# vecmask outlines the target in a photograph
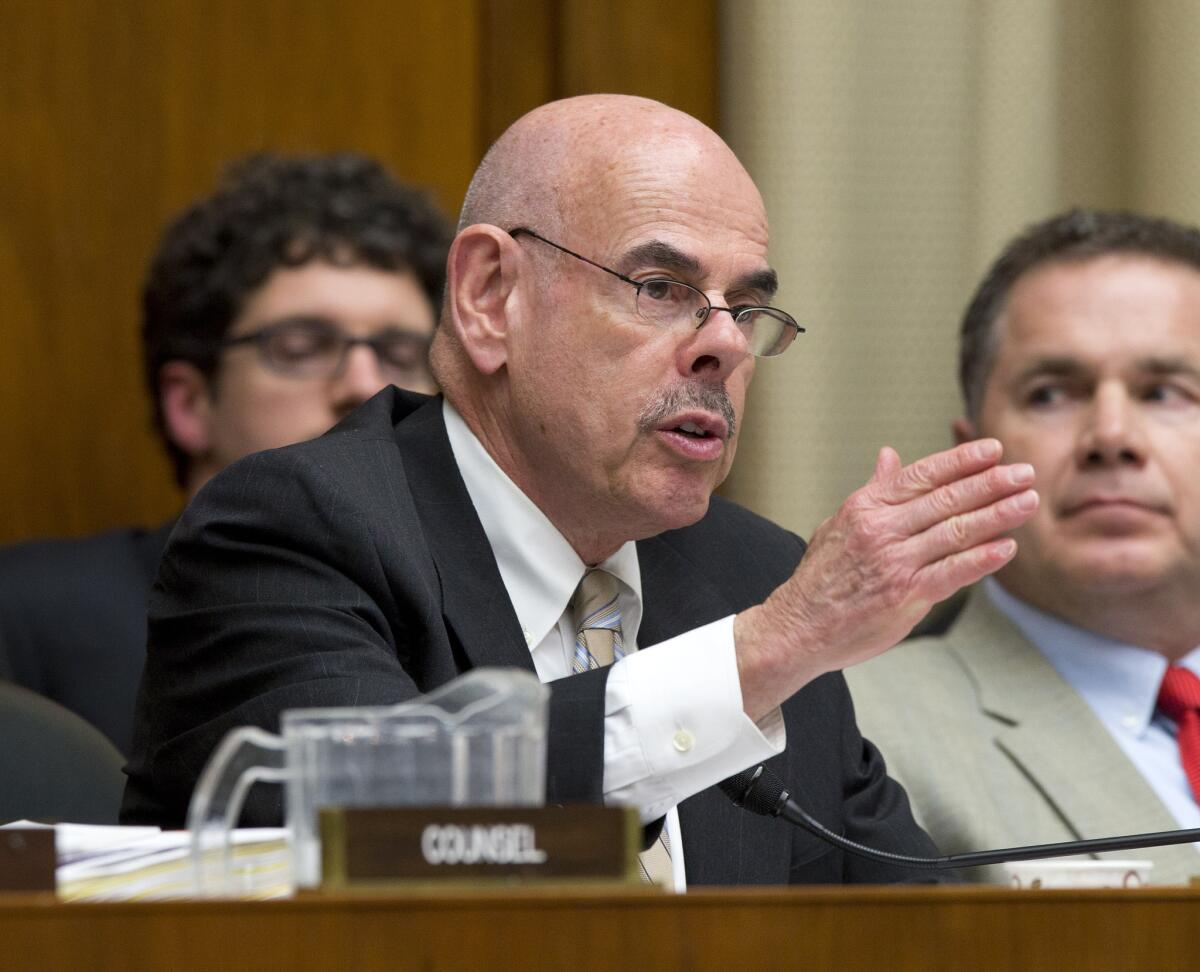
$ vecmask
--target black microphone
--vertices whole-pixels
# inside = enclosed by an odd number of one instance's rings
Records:
[[[880,862],[930,870],[943,870],[1024,860],[1032,860],[1105,851],[1119,851],[1200,841],[1200,829],[1192,829],[1054,843],[957,854],[933,858],[912,856],[883,851],[857,843],[831,831],[793,801],[783,783],[762,764],[720,782],[718,786],[735,804],[757,814],[785,819],[819,838],[852,854]]]

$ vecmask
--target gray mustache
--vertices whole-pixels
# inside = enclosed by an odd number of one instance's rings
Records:
[[[654,431],[667,417],[692,408],[719,413],[728,425],[728,438],[732,438],[736,433],[737,420],[733,406],[723,384],[719,386],[699,384],[688,384],[669,389],[660,394],[645,407],[639,417],[639,427],[644,432]]]

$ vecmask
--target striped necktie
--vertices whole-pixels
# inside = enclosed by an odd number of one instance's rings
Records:
[[[573,672],[579,673],[609,665],[626,655],[621,633],[621,618],[617,598],[617,583],[612,574],[601,570],[590,570],[585,573],[571,602],[576,632]]]
[[[622,636],[616,579],[606,571],[592,569],[585,573],[572,600],[572,609],[576,633],[573,666],[574,673],[579,673],[613,664],[628,654]],[[639,854],[639,867],[643,881],[673,888],[673,876],[668,837],[665,826],[658,840],[647,850]]]

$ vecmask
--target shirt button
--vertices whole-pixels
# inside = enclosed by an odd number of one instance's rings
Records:
[[[672,743],[675,750],[681,753],[685,753],[691,750],[695,742],[693,734],[689,731],[681,729],[675,732],[672,739]]]
[[[1138,728],[1140,724],[1138,717],[1132,714],[1127,714],[1122,718],[1121,722],[1124,727],[1131,730]]]
[[[528,647],[532,647],[533,643],[533,639],[531,634],[528,629],[523,629],[523,635]]]

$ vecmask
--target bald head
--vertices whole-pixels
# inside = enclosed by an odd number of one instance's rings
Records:
[[[722,139],[699,120],[657,101],[633,96],[604,94],[563,99],[535,108],[512,124],[489,149],[471,181],[460,216],[458,234],[470,227],[529,228],[600,260],[611,258],[615,240],[640,234],[648,243],[710,223],[735,229],[735,235],[765,253],[768,227],[761,197],[745,169]],[[451,401],[457,401],[462,385],[476,382],[478,362],[469,362],[455,328],[439,327],[430,358],[436,378]],[[449,263],[449,299],[443,307],[443,322],[449,320],[455,308],[453,294],[463,281],[460,238]],[[545,284],[561,266],[542,260],[529,270]]]
[[[603,94],[544,105],[517,121],[489,151],[472,182],[448,263],[447,299],[430,361],[448,400],[502,470],[548,517],[586,563],[598,563],[624,542],[691,523],[703,515],[713,489],[727,472],[736,447],[736,431],[754,365],[747,336],[730,313],[713,314],[698,326],[684,296],[674,306],[653,289],[642,306],[643,281],[676,280],[709,297],[717,307],[764,304],[774,291],[775,276],[767,261],[767,226],[761,198],[744,168],[715,132],[681,112],[645,99]]]
[[[757,190],[727,145],[707,126],[683,112],[649,99],[623,95],[589,95],[559,100],[537,108],[519,119],[492,145],[471,182],[461,214],[459,229],[481,222],[507,228],[519,225],[531,226],[546,234],[560,234],[577,220],[586,220],[591,209],[609,207],[631,188],[626,181],[640,169],[648,175],[662,158],[708,165],[757,199]]]

